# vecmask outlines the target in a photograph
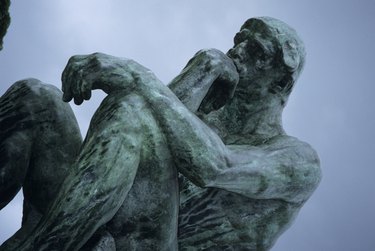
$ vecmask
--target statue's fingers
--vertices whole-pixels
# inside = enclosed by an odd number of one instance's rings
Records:
[[[74,103],[77,105],[79,105],[83,103],[83,98],[78,96],[75,96],[74,99]]]
[[[62,77],[61,76],[62,85],[61,89],[63,93],[63,101],[68,102],[72,99],[72,94],[70,88],[70,81],[68,79],[68,71],[67,67],[63,70]]]
[[[61,76],[62,86],[62,91],[65,92],[68,84],[68,75],[70,71],[69,70],[70,66],[69,68],[69,63],[64,69]]]
[[[71,79],[71,90],[74,98],[78,97],[82,98],[81,87],[83,83],[83,71],[81,70],[77,70],[74,74]]]
[[[63,92],[64,91],[66,91],[63,89],[67,87],[70,88],[70,84],[72,80],[72,78],[76,70],[76,64],[74,61],[74,57],[71,57],[68,62],[66,66],[63,71],[62,76]]]
[[[70,102],[72,100],[73,96],[70,89],[65,88],[63,92],[63,101],[66,102]]]
[[[82,82],[81,86],[81,90],[82,98],[85,100],[89,100],[91,97],[91,88],[92,90],[91,84],[83,79]]]
[[[91,90],[87,90],[84,92],[82,92],[82,98],[85,100],[89,100],[91,97]]]

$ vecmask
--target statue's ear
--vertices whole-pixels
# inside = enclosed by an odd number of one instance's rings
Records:
[[[288,41],[283,44],[283,60],[285,64],[291,71],[295,71],[296,70],[300,63],[300,57],[299,53],[297,49],[297,43],[296,43],[293,41]]]

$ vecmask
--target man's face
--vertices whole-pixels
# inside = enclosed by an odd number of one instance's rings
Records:
[[[233,59],[238,69],[241,79],[251,79],[255,77],[259,77],[258,74],[267,74],[268,70],[273,70],[277,52],[272,38],[266,34],[254,33],[247,29],[244,29],[235,35],[235,46],[228,51],[228,56]]]

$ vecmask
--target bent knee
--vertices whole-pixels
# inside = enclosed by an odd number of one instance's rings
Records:
[[[9,116],[16,114],[19,116],[33,116],[32,120],[38,120],[38,114],[47,111],[55,112],[61,110],[65,112],[72,112],[68,104],[63,103],[62,98],[62,92],[56,87],[52,85],[46,84],[36,79],[30,78],[28,79],[18,81],[11,86],[0,99],[0,119]]]
[[[50,99],[57,99],[61,100],[62,96],[62,92],[56,87],[52,85],[44,83],[37,79],[31,78],[21,80],[14,83],[6,92],[2,97],[2,99],[12,97],[12,99],[27,99],[25,100],[34,99],[40,99],[47,97]],[[41,103],[44,100],[40,100]]]
[[[79,133],[78,125],[70,105],[62,101],[62,92],[56,87],[52,85],[46,84],[36,79],[31,78],[18,81],[12,85],[0,99],[0,127],[5,130],[11,127],[17,127],[19,131],[26,128],[24,127],[33,128],[42,124],[46,124],[57,123],[59,128],[69,127],[69,132]]]

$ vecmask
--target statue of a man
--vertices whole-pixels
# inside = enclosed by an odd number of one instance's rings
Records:
[[[46,198],[54,201],[47,208],[36,195],[25,197],[35,208],[40,216],[36,227],[32,226],[15,240],[9,240],[0,250],[96,250],[104,245],[109,250],[234,250],[268,250],[287,227],[319,183],[321,176],[317,154],[309,145],[285,134],[281,122],[281,114],[296,80],[303,67],[305,54],[303,44],[293,29],[282,22],[271,18],[255,18],[247,20],[235,38],[235,46],[226,54],[214,49],[199,51],[189,62],[182,72],[170,83],[169,88],[161,83],[151,71],[131,60],[97,53],[92,55],[71,57],[62,75],[64,101],[74,100],[77,105],[90,98],[92,89],[101,89],[108,94],[92,119],[88,133],[77,158],[73,157],[78,140],[77,133],[71,133],[75,138],[64,135],[65,146],[58,149],[61,155],[70,150],[66,160],[75,159],[60,187]],[[8,194],[29,182],[36,188],[41,181],[46,189],[43,169],[50,175],[53,168],[58,168],[64,161],[39,163],[30,167],[30,159],[34,160],[34,153],[42,159],[41,149],[49,153],[57,150],[39,148],[41,137],[28,138],[29,134],[20,132],[36,128],[40,131],[32,135],[58,134],[60,127],[77,128],[74,120],[66,119],[58,126],[44,128],[49,132],[43,134],[37,113],[24,107],[26,113],[19,117],[26,123],[15,121],[19,125],[11,132],[17,136],[2,139],[1,148],[9,157],[0,161],[7,169],[0,174],[0,192],[6,183]],[[44,97],[37,91],[46,88],[27,80],[10,90],[1,101],[12,95],[16,97],[20,89],[32,96]],[[19,159],[23,160],[24,168],[17,167],[18,181],[13,188],[9,183],[7,174]],[[23,136],[29,143],[28,151],[19,151],[16,145],[23,141]],[[56,120],[50,112],[51,125]],[[29,181],[29,174],[36,178]],[[42,165],[51,165],[46,169]]]

